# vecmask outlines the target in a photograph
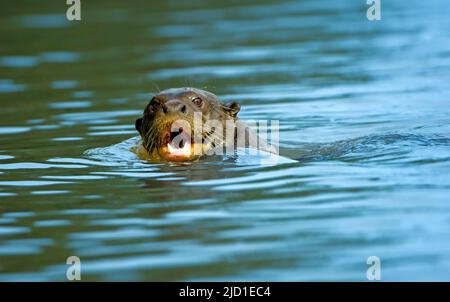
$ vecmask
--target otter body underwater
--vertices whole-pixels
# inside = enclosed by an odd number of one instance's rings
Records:
[[[141,138],[137,146],[133,147],[133,151],[142,159],[158,162],[170,161],[194,161],[204,156],[224,153],[237,148],[250,148],[255,149],[273,154],[277,154],[276,147],[268,145],[266,141],[257,135],[256,131],[251,128],[237,117],[241,106],[235,102],[225,104],[220,102],[219,98],[210,92],[194,88],[171,88],[163,91],[154,96],[146,107],[142,116],[136,120],[135,126]]]

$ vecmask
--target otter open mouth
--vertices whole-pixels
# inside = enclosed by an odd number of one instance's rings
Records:
[[[159,150],[159,154],[164,158],[168,160],[175,161],[184,161],[192,159],[193,155],[193,142],[190,134],[185,131],[184,132],[182,128],[178,128],[179,131],[169,131],[165,133],[163,143]]]
[[[167,143],[168,152],[172,155],[181,156],[187,156],[187,157],[191,156],[191,140],[190,135],[186,135],[182,128],[181,127],[180,132],[170,132],[170,138],[168,142]]]

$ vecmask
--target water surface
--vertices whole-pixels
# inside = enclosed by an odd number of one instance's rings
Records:
[[[136,0],[132,6],[122,1],[83,2],[81,22],[67,22],[64,3],[26,1],[4,3],[0,12],[0,228],[0,280],[66,281],[67,257],[75,255],[82,259],[82,280],[271,280],[275,281],[328,280],[366,281],[367,257],[378,256],[382,262],[382,280],[450,280],[450,85],[450,23],[444,1],[383,1],[381,22],[369,22],[365,17],[366,1],[260,1],[216,3],[176,1],[152,2]],[[137,135],[133,125],[153,93],[169,87],[192,86],[212,91],[224,100],[242,103],[241,119],[280,120],[280,154],[299,161],[283,161],[276,165],[262,165],[254,157],[238,154],[224,158],[213,158],[186,165],[153,164],[139,160],[129,149]]]

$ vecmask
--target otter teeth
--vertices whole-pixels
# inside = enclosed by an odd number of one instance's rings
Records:
[[[172,146],[171,142],[167,144],[168,150],[170,154],[184,156],[190,156],[191,152],[191,148],[190,143],[188,143],[186,142],[182,148],[177,148]]]

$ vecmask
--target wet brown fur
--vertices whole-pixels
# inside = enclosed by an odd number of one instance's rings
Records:
[[[183,120],[189,123],[192,133],[194,129],[194,112],[202,112],[202,124],[209,120],[216,120],[222,123],[222,128],[226,130],[226,122],[231,121],[236,122],[238,113],[240,109],[240,105],[234,102],[229,104],[224,104],[220,102],[217,96],[211,93],[200,89],[192,88],[172,88],[160,92],[153,96],[151,100],[144,110],[142,117],[137,119],[135,125],[142,138],[142,146],[148,153],[152,157],[157,156],[158,148],[161,148],[165,142],[164,133],[170,131],[172,124],[177,120]],[[218,146],[217,144],[225,145],[227,140],[224,136],[224,133],[218,133],[211,129],[202,129],[201,138],[193,138],[203,143],[205,151]],[[207,142],[212,144],[210,147]]]

